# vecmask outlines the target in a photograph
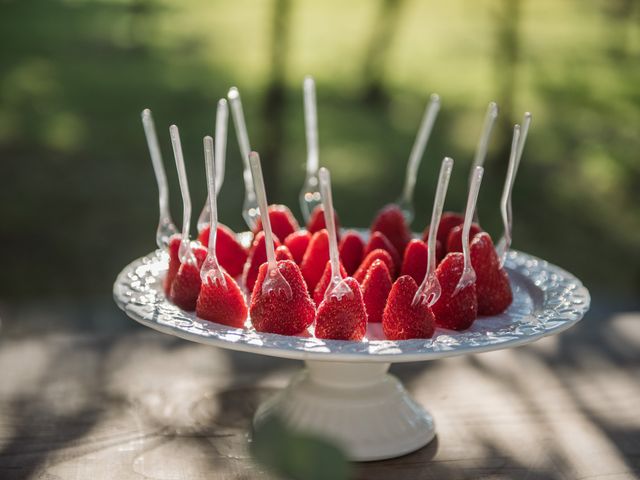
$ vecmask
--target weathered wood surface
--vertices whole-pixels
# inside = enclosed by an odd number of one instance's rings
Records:
[[[0,479],[120,479],[147,479],[170,480],[265,478],[265,474],[250,461],[247,451],[249,421],[258,403],[284,385],[302,363],[227,351],[182,341],[135,325],[109,304],[71,309],[54,306],[0,309],[3,324],[0,333]],[[640,313],[606,314],[593,313],[573,330],[526,347],[426,363],[393,366],[392,371],[402,379],[413,394],[436,416],[438,438],[428,447],[399,459],[354,465],[355,479],[505,479],[625,479],[640,476]]]

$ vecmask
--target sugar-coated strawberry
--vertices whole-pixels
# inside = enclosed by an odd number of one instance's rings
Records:
[[[257,277],[260,266],[267,261],[265,241],[265,234],[261,230],[255,237],[252,243],[248,259],[244,266],[243,275],[243,283],[247,291],[252,291]],[[274,247],[278,248],[280,244],[277,238],[274,238]]]
[[[330,283],[331,279],[331,264],[329,260],[326,264],[324,271],[313,292],[313,298],[316,305],[320,304],[324,298],[326,290]],[[341,278],[346,278],[347,274],[342,264],[339,264]]]
[[[200,269],[207,255],[207,251],[205,247],[193,245],[192,250],[195,259],[195,263],[181,263],[178,271],[172,283],[170,296],[173,303],[184,310],[191,311],[195,310],[197,301],[201,286]]]
[[[322,205],[317,205],[314,209],[311,214],[308,221],[306,229],[312,234],[326,228],[326,225],[324,213],[324,209]],[[339,238],[339,219],[334,207],[334,222],[336,227],[336,231]]]
[[[284,245],[280,245],[282,246],[278,246],[275,250],[275,257],[277,261],[284,260],[289,260],[294,261],[293,257],[291,253],[288,248]]]
[[[316,318],[315,336],[323,339],[346,340],[360,341],[366,333],[367,315],[359,284],[355,279],[349,277],[344,280],[349,286],[354,294],[350,295],[345,295],[340,298],[331,294],[324,299],[319,305]]]
[[[285,239],[284,243],[287,247],[291,253],[296,264],[300,265],[302,261],[311,239],[311,235],[308,231],[304,230],[300,230],[291,234]]]
[[[223,272],[226,285],[210,279],[202,283],[196,306],[196,315],[202,319],[238,328],[243,327],[247,317],[248,311],[244,296],[240,288],[233,278],[228,273]]]
[[[168,248],[169,258],[169,263],[168,270],[163,282],[163,287],[166,297],[170,298],[172,282],[177,274],[180,267],[179,251],[181,240],[181,236],[176,234],[171,237]]]
[[[377,231],[372,233],[370,238],[365,248],[364,255],[367,255],[376,249],[382,249],[387,251],[391,256],[393,260],[396,271],[400,269],[402,260],[398,251],[383,233]]]
[[[300,228],[297,221],[288,207],[275,204],[268,207],[268,213],[273,234],[280,239],[284,239],[289,235],[296,231]],[[256,234],[262,230],[262,223],[259,217],[253,234]]]
[[[505,311],[513,301],[513,296],[508,275],[504,269],[500,267],[500,262],[489,233],[481,232],[474,237],[470,246],[470,252],[472,265],[476,273],[476,288],[478,303],[478,315],[496,315]]]
[[[364,254],[364,242],[360,236],[360,235],[353,231],[349,231],[341,238],[339,246],[339,254],[340,260],[348,274],[349,275],[353,275],[362,261]]]
[[[313,292],[324,270],[326,263],[329,259],[329,239],[327,230],[323,229],[313,234],[309,245],[305,254],[300,268],[303,276],[307,284],[309,292]]]
[[[478,309],[475,282],[453,295],[454,291],[463,272],[464,260],[462,253],[453,252],[446,255],[444,259],[438,266],[436,270],[436,275],[441,287],[441,294],[439,298],[431,307],[437,326],[448,329],[457,330],[463,330],[469,328],[477,317]]]
[[[383,314],[382,326],[386,337],[391,340],[402,340],[416,338],[431,338],[435,329],[435,319],[430,308],[420,301],[416,306],[411,305],[418,288],[418,286],[411,276],[405,275],[398,278],[391,288]]]
[[[278,261],[278,269],[287,281],[291,289],[292,297],[290,298],[276,292],[272,292],[268,294],[263,294],[262,287],[268,267],[266,263],[261,265],[251,298],[250,315],[252,324],[257,331],[289,335],[295,335],[301,333],[313,323],[315,316],[315,307],[310,297],[305,283],[298,266],[292,261]]]
[[[437,240],[441,242],[444,248],[446,247],[448,236],[451,230],[456,226],[461,225],[464,221],[464,217],[458,213],[452,212],[444,212],[441,217],[436,236]],[[423,241],[427,242],[430,227],[428,225],[423,234]]]
[[[237,241],[235,233],[230,229],[224,225],[218,224],[216,243],[216,256],[220,265],[228,272],[230,276],[234,278],[239,277],[242,273],[244,265],[247,259],[248,253],[246,249]],[[210,231],[210,227],[206,226],[200,233],[198,239],[204,247],[208,246]]]
[[[395,276],[395,265],[391,256],[386,250],[380,249],[376,249],[367,255],[358,268],[353,276],[361,285],[364,280],[367,272],[371,265],[377,260],[382,260],[386,265],[392,278]]]
[[[407,224],[404,216],[400,208],[397,205],[391,204],[385,207],[378,213],[371,226],[371,232],[379,232],[383,233],[395,248],[400,256],[404,253],[405,248],[411,239],[411,232]]]
[[[451,229],[449,233],[446,245],[446,249],[447,253],[454,252],[462,252],[462,235],[463,225],[459,225]],[[478,224],[472,223],[470,227],[469,236],[469,243],[474,237],[474,236],[482,231],[481,227]]]
[[[376,323],[382,322],[382,317],[388,295],[392,287],[392,280],[388,269],[385,263],[381,260],[375,260],[368,270],[362,285],[362,294],[369,322]]]
[[[412,239],[405,250],[401,271],[401,275],[408,275],[412,277],[418,285],[423,281],[426,272],[428,259],[428,248],[426,243],[418,239]]]

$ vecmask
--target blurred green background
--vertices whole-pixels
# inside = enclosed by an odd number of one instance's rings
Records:
[[[321,164],[332,169],[336,207],[344,225],[367,226],[379,207],[399,197],[406,161],[429,93],[440,93],[443,105],[418,178],[414,230],[422,230],[428,221],[439,161],[447,154],[456,160],[446,209],[461,210],[465,201],[467,176],[488,101],[496,100],[502,110],[488,157],[479,208],[483,224],[495,237],[500,233],[499,198],[506,169],[512,124],[528,109],[535,115],[514,192],[514,247],[541,256],[578,274],[595,293],[632,298],[640,289],[640,2],[633,0],[571,1],[495,0],[438,2],[399,0],[306,1],[102,0],[5,0],[0,2],[0,187],[2,266],[0,294],[4,300],[109,296],[115,275],[129,261],[153,249],[157,216],[157,191],[140,120],[141,109],[153,109],[170,182],[174,219],[181,221],[178,187],[168,133],[171,122],[180,126],[194,205],[194,222],[206,197],[201,137],[213,132],[216,101],[234,84],[241,90],[253,148],[261,151],[270,201],[289,205],[300,218],[297,196],[304,178],[305,149],[301,85],[304,74],[315,75],[318,91]],[[243,229],[241,164],[234,131],[230,128],[226,179],[219,199],[221,220],[236,230]]]

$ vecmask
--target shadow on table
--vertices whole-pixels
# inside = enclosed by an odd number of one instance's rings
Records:
[[[135,440],[143,443],[136,455],[162,459],[172,451],[184,452],[184,457],[195,454],[202,467],[252,478],[258,475],[247,454],[248,433],[255,408],[265,399],[284,386],[300,362],[210,348],[150,332],[140,327],[90,335],[87,330],[24,335],[16,325],[9,325],[0,342],[0,371],[4,372],[0,400],[0,423],[10,427],[0,431],[0,478],[33,478],[45,472],[55,478],[57,465],[126,445]],[[495,404],[508,401],[517,405],[516,420],[533,419],[535,424],[514,425],[508,436],[511,442],[533,441],[541,458],[521,459],[492,429],[492,420],[477,416],[457,432],[450,422],[431,445],[401,458],[357,465],[356,478],[472,478],[495,475],[505,478],[571,478],[581,471],[570,445],[577,441],[581,448],[608,453],[607,460],[618,465],[619,473],[640,472],[640,428],[632,420],[640,396],[637,372],[640,365],[640,340],[637,314],[610,314],[594,311],[578,326],[558,336],[524,348],[435,362],[394,365],[392,371],[412,390],[428,389],[433,380],[443,391],[427,392],[438,404],[438,418],[456,417],[457,412],[446,409],[448,402],[467,403],[465,409],[473,408],[475,384],[447,386],[446,376],[465,372],[480,385],[497,389]],[[461,445],[474,446],[473,458],[463,451],[458,456],[450,443],[457,433],[462,435]],[[114,416],[127,424],[122,431],[108,427]],[[102,318],[99,309],[90,314]]]

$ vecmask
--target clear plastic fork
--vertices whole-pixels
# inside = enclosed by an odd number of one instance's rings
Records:
[[[156,243],[159,248],[163,249],[167,247],[170,241],[170,237],[179,232],[172,219],[169,206],[169,194],[167,180],[151,110],[145,108],[141,115],[142,121],[150,155],[157,182],[159,194],[159,221],[156,233]]]
[[[418,170],[421,162],[437,116],[440,108],[440,97],[435,93],[431,95],[430,100],[426,108],[415,140],[412,148],[407,166],[405,181],[401,197],[396,203],[402,212],[408,224],[412,222],[415,214],[413,203],[413,197]]]
[[[290,285],[279,270],[275,255],[273,236],[268,210],[268,206],[262,171],[261,169],[260,158],[257,152],[250,152],[249,157],[250,167],[257,196],[257,201],[262,222],[265,238],[265,246],[267,257],[267,270],[262,287],[262,295],[269,295],[274,294],[282,296],[287,299],[291,299],[293,295]]]
[[[476,150],[472,166],[470,170],[468,183],[470,188],[477,166],[483,167],[487,154],[489,141],[493,127],[498,116],[499,110],[496,102],[491,101],[488,106],[483,125],[482,131]],[[479,223],[478,209],[474,209],[473,220],[475,223]]]
[[[433,305],[439,298],[441,294],[441,287],[435,273],[436,269],[436,259],[435,255],[437,230],[440,222],[445,198],[453,166],[453,158],[445,157],[441,165],[433,207],[428,240],[428,255],[427,268],[424,279],[417,291],[412,301],[414,307],[420,304]]]
[[[201,279],[203,283],[217,283],[226,289],[226,279],[217,259],[216,250],[217,228],[218,224],[217,213],[216,167],[214,155],[214,142],[211,136],[205,136],[203,142],[205,157],[205,163],[207,182],[209,212],[210,214],[209,222],[210,226],[208,247],[207,248],[207,255],[202,265],[200,272]]]
[[[192,207],[191,202],[188,183],[178,127],[175,125],[170,125],[170,132],[171,139],[178,175],[181,193],[183,201],[183,222],[181,240],[178,255],[181,263],[196,264],[196,259],[191,247],[189,232]]]
[[[319,190],[318,170],[319,164],[319,157],[316,92],[314,78],[306,75],[303,85],[304,109],[305,128],[307,147],[307,157],[305,181],[299,196],[300,205],[304,219],[307,221],[315,207],[321,203],[321,196]]]
[[[515,124],[508,169],[501,199],[501,213],[504,231],[502,236],[498,242],[496,247],[496,251],[500,260],[501,266],[503,266],[508,251],[512,242],[512,228],[513,224],[512,201],[512,191],[522,155],[532,117],[531,113],[526,112],[524,116],[522,127]]]
[[[452,296],[454,296],[462,290],[476,282],[476,275],[471,262],[470,255],[469,234],[472,220],[476,207],[478,195],[483,175],[484,168],[480,166],[475,166],[469,189],[462,234],[462,245],[464,261],[462,274]]]
[[[251,149],[242,105],[239,91],[236,87],[232,87],[228,93],[228,97],[235,129],[243,162],[243,176],[245,187],[245,196],[243,206],[242,215],[248,227],[252,230],[256,227],[257,219],[260,214],[249,163],[249,156]]]
[[[325,293],[325,298],[334,297],[340,300],[344,297],[352,298],[354,293],[340,273],[339,256],[333,206],[330,172],[324,167],[319,170],[320,188],[321,192],[323,209],[329,237],[329,246],[331,273],[331,279],[329,284]]]
[[[215,162],[215,192],[216,198],[220,191],[224,180],[226,154],[228,119],[228,105],[226,99],[220,99],[217,105],[215,129],[215,148],[214,152]],[[208,197],[198,219],[197,228],[200,233],[210,222],[210,201]]]

